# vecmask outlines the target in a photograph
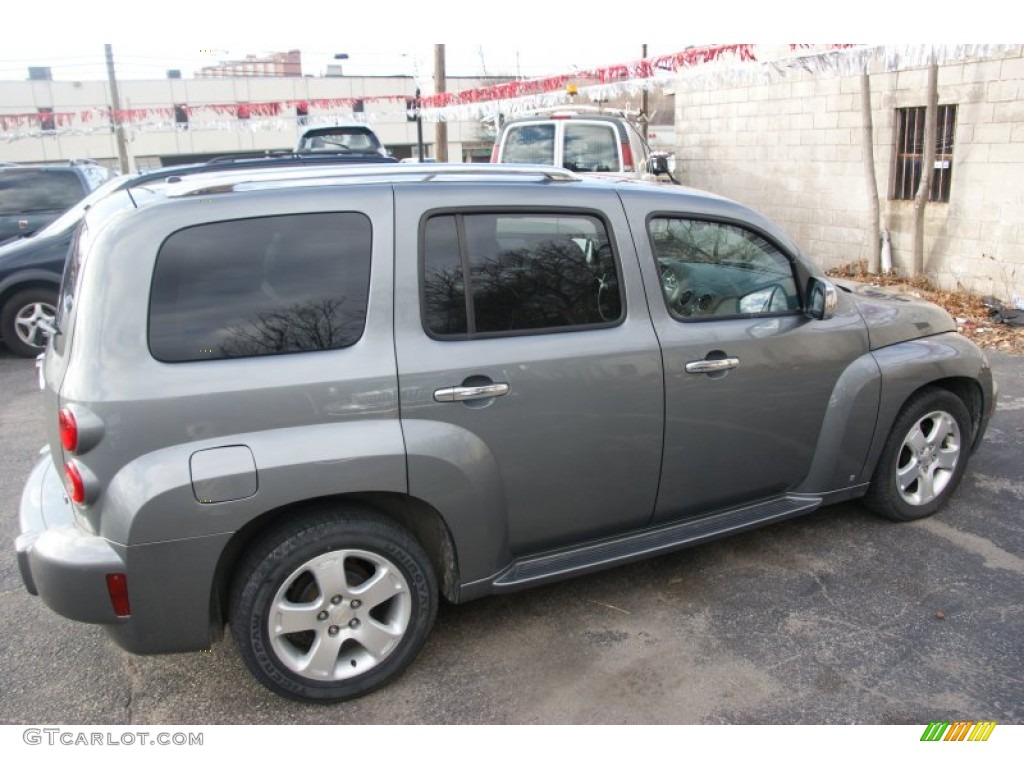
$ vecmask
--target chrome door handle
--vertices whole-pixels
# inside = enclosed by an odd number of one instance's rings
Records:
[[[506,383],[493,383],[488,385],[451,387],[439,389],[434,392],[434,399],[438,402],[451,402],[466,401],[498,397],[508,393],[510,386]]]
[[[739,362],[738,358],[721,358],[723,359],[704,360],[694,361],[686,363],[685,369],[686,373],[699,374],[711,373],[728,370],[738,366]]]

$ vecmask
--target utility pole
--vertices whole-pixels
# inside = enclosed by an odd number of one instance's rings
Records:
[[[113,117],[121,111],[111,43],[104,45],[108,77],[111,94]],[[128,151],[122,122],[115,119],[115,132],[121,173],[126,174],[130,171]]]
[[[641,113],[639,121],[644,144],[648,142],[649,124],[649,119],[648,115],[649,105],[649,94],[646,88],[642,91],[641,98]],[[647,59],[647,44],[642,44],[642,59]]]
[[[446,92],[445,73],[445,44],[435,44],[434,50],[435,56],[435,93],[440,94]],[[435,157],[440,162],[448,162],[448,135],[446,122],[441,118],[436,122],[435,145]]]
[[[421,163],[424,161],[424,152],[423,133],[421,107],[421,89],[417,87],[415,93],[415,119],[417,126],[417,136],[418,158]]]

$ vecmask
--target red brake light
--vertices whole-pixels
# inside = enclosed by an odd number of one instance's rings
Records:
[[[58,417],[59,421],[59,431],[61,443],[64,449],[72,453],[76,453],[78,446],[78,429],[77,422],[73,413],[69,408],[63,408],[59,413]]]
[[[64,469],[71,500],[77,504],[82,504],[85,500],[85,492],[84,483],[81,474],[73,461],[65,464]]]
[[[498,163],[499,147],[499,143],[496,141],[492,149],[490,160],[491,163]]]
[[[112,573],[106,575],[106,582],[112,606],[117,616],[126,616],[130,615],[130,606],[128,596],[126,575],[122,573]]]
[[[634,171],[634,163],[630,146],[628,142],[622,142],[622,153],[624,169],[626,171]]]

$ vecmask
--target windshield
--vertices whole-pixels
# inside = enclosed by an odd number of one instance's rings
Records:
[[[45,227],[36,232],[32,237],[50,237],[55,236],[71,229],[81,220],[84,213],[87,209],[101,199],[125,185],[132,176],[119,176],[108,181],[96,189]]]

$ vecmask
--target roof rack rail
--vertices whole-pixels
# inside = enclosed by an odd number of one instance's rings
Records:
[[[513,119],[518,117],[547,114],[561,112],[574,112],[621,117],[628,119],[634,119],[640,116],[640,111],[613,107],[596,107],[587,105],[563,104],[551,106],[533,108],[509,113],[508,119]]]
[[[209,165],[231,164],[231,163],[278,157],[293,157],[294,153],[290,150],[264,150],[263,152],[243,153],[228,155],[217,156],[206,160],[204,164]]]
[[[174,180],[173,186],[167,188],[165,194],[172,198],[217,194],[245,189],[342,183],[349,180],[363,180],[387,182],[400,181],[453,181],[484,177],[542,181],[546,183],[580,182],[582,177],[572,171],[552,166],[520,164],[394,164],[293,167],[274,169],[245,169],[217,171],[211,169],[209,173],[199,173]]]

